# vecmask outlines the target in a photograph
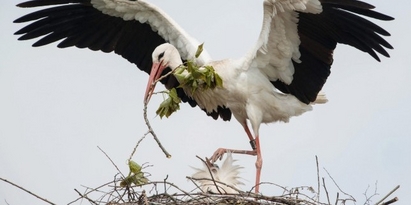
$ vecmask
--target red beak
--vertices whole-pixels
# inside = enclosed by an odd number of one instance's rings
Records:
[[[149,75],[149,80],[147,84],[144,100],[145,103],[148,103],[154,91],[155,87],[156,84],[153,84],[160,76],[165,67],[165,66],[162,65],[162,62],[158,62],[160,63],[153,63],[151,70],[150,77]]]

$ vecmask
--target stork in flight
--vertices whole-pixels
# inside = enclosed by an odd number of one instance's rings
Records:
[[[198,65],[212,65],[223,81],[223,87],[205,91],[192,93],[186,88],[178,88],[179,82],[171,75],[161,80],[167,89],[176,88],[179,98],[193,106],[198,106],[214,119],[230,120],[232,113],[244,129],[252,146],[252,150],[240,150],[220,148],[216,150],[210,159],[215,162],[227,152],[248,154],[257,156],[256,165],[256,181],[255,192],[259,193],[259,187],[262,162],[259,135],[259,124],[280,121],[287,122],[290,117],[299,115],[312,109],[311,104],[323,101],[323,96],[317,97],[330,73],[330,68],[333,62],[333,51],[338,43],[347,44],[369,54],[379,62],[378,53],[389,58],[386,48],[392,49],[391,45],[381,37],[391,35],[379,26],[361,16],[382,20],[393,20],[392,17],[374,11],[374,6],[357,0],[264,0],[263,6],[264,12],[261,33],[255,45],[243,58],[212,61],[205,50],[195,61]],[[15,33],[22,36],[18,40],[24,40],[43,37],[32,45],[40,46],[59,41],[58,48],[64,48],[73,46],[106,52],[114,51],[150,75],[145,97],[145,101],[149,100],[153,89],[152,82],[189,59],[193,59],[199,43],[187,34],[184,30],[159,8],[143,0],[134,1],[128,0],[32,0],[17,5],[21,7],[30,7],[49,6],[17,19],[16,23],[34,21]],[[251,125],[252,133],[248,127],[247,119]]]

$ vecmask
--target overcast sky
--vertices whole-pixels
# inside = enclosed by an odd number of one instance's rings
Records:
[[[14,7],[16,0],[5,0],[0,8],[0,42],[0,176],[16,183],[58,204],[65,204],[78,197],[73,189],[85,190],[80,185],[95,187],[111,180],[117,172],[96,146],[103,148],[123,172],[127,172],[126,162],[135,144],[147,130],[143,120],[143,97],[148,76],[118,55],[74,48],[58,49],[55,44],[39,48],[31,48],[32,41],[21,42],[12,34],[24,25],[12,24],[13,20],[32,10]],[[403,186],[394,195],[401,199],[396,205],[409,204],[411,185],[411,110],[409,106],[411,99],[411,71],[409,67],[410,25],[411,14],[408,9],[397,5],[407,5],[406,0],[391,1],[369,0],[379,11],[396,17],[394,22],[377,22],[393,35],[387,40],[396,48],[390,52],[392,58],[385,58],[379,63],[366,54],[346,46],[337,46],[331,75],[324,88],[329,100],[327,104],[315,106],[313,111],[291,119],[289,123],[276,123],[262,126],[260,131],[264,164],[261,180],[291,187],[306,185],[317,187],[315,157],[319,157],[321,168],[325,167],[344,191],[353,195],[361,205],[365,198],[363,193],[370,185],[369,196],[373,191],[378,180],[376,201],[397,185]],[[195,156],[208,157],[219,147],[249,149],[248,139],[237,121],[225,122],[208,117],[199,109],[185,105],[168,119],[155,118],[155,110],[163,99],[159,96],[154,96],[150,105],[149,112],[151,123],[163,144],[172,155],[172,159],[167,159],[151,138],[147,137],[137,150],[134,160],[140,163],[147,162],[154,166],[145,171],[151,172],[150,180],[161,181],[168,175],[168,180],[188,191],[195,187],[184,178],[194,173],[190,166],[201,167],[201,163]],[[260,30],[262,14],[262,1],[252,0],[165,1],[153,0],[152,2],[165,10],[190,34],[205,44],[206,48],[214,59],[239,58],[253,47]],[[0,204],[40,204],[44,203],[6,183],[0,182]],[[241,174],[245,183],[243,190],[249,190],[254,183],[255,167],[255,157],[234,155],[240,165],[244,167]],[[333,200],[337,191],[322,168],[320,175],[326,178],[330,194]],[[261,191],[269,196],[273,190],[273,186],[262,186]]]

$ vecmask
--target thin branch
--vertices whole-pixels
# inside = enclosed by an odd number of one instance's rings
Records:
[[[168,176],[167,174],[164,180],[163,179],[164,183],[164,191],[167,195],[166,183],[167,183]]]
[[[378,195],[377,190],[378,185],[378,181],[376,181],[374,187],[375,185],[374,193],[370,196],[368,198],[367,194],[370,187],[368,184],[368,186],[364,193],[362,194],[365,196],[366,200],[364,203],[364,205],[368,204],[368,205],[372,204],[370,203],[371,201],[371,199],[377,195]]]
[[[180,65],[173,70],[170,71],[156,80],[157,81],[153,82],[151,86],[153,86],[158,82],[165,78],[174,73],[174,71],[178,69],[179,67],[185,65],[183,64],[181,65]]]
[[[152,128],[147,116],[147,108],[148,102],[144,102],[144,107],[143,112],[146,125],[147,126],[149,130],[148,131],[153,137],[156,142],[160,148],[166,156],[167,158],[171,158],[171,156],[167,151],[162,145],[157,136]]]
[[[199,190],[203,193],[205,193],[196,182],[196,180],[190,177],[186,176],[186,178],[190,180],[197,188]],[[194,188],[193,192],[195,190]]]
[[[86,199],[91,203],[97,205],[99,204],[89,198],[88,199],[87,195],[82,195],[77,189],[73,189],[80,195],[81,198],[85,198]]]
[[[142,141],[143,140],[144,140],[146,136],[151,132],[147,131],[143,136],[140,140],[139,138],[139,140],[133,149],[133,150],[128,160],[128,161],[132,161],[131,160],[135,153],[137,149],[137,148]]]
[[[166,149],[165,149],[160,141],[152,128],[147,116],[147,109],[149,101],[144,100],[144,106],[143,113],[146,125],[148,127],[148,131],[147,133],[150,133],[153,137],[156,142],[167,158],[171,158],[171,156]],[[182,65],[180,65],[175,69],[170,71],[166,74],[162,76],[155,81],[149,86],[152,87],[157,83],[163,79],[174,73],[174,71]],[[146,135],[148,134],[144,134]]]
[[[124,179],[125,177],[117,166],[107,154],[107,153],[98,146],[97,146],[100,151],[103,152],[103,153],[109,160],[120,174],[121,174]]]
[[[214,184],[217,188],[221,186],[221,185],[226,186],[232,189],[241,194],[242,193],[247,193],[243,191],[242,191],[235,187],[231,185],[230,185],[223,182],[213,180],[215,179],[203,178],[195,178],[187,176],[185,177],[190,180],[200,189],[202,193],[206,193],[207,192],[202,191],[200,187],[198,187],[198,185],[194,182],[197,181],[203,180],[206,181],[210,181],[214,183]],[[218,193],[222,195],[225,194],[230,194],[225,192],[224,193],[220,193],[222,192]],[[219,184],[220,184],[220,186],[216,185]]]
[[[326,195],[328,203],[329,204],[331,204],[328,191],[326,187],[325,181],[324,177],[322,178],[323,184],[323,185]]]
[[[110,184],[114,182],[111,181],[109,182],[99,186],[96,188],[92,189],[86,193],[84,194],[87,195],[97,190]],[[81,199],[83,198],[81,197],[78,198],[67,204],[68,205],[72,204],[76,202]]]
[[[320,180],[319,167],[319,163],[317,155],[314,157],[316,158],[316,162],[317,176],[317,202],[319,202],[320,198]],[[325,190],[326,188],[325,189],[324,177],[323,179],[323,183]],[[327,193],[327,197],[328,199],[328,195]]]
[[[397,185],[396,187],[385,196],[379,201],[375,204],[377,205],[381,203],[393,193],[398,189],[400,188],[400,185]]]
[[[335,205],[337,205],[339,200],[339,192],[337,192],[336,198]]]
[[[48,200],[44,198],[39,196],[28,190],[12,182],[2,178],[0,178],[0,180],[1,180],[13,186],[18,188],[35,197],[47,203],[52,205],[56,205],[55,203],[51,202]]]
[[[222,193],[217,185],[213,175],[210,168],[206,162],[207,161],[205,161],[201,158],[199,156],[195,156],[202,161],[206,166],[208,170],[212,180],[217,190],[221,195]]]
[[[399,200],[398,199],[397,197],[394,198],[386,202],[382,203],[382,205],[388,205],[393,203]]]
[[[184,194],[186,195],[190,195],[190,194],[177,186],[173,183],[161,181],[151,181],[148,183],[144,185],[154,184],[152,185],[156,184],[165,183],[175,188],[180,191]]]
[[[329,177],[330,177],[334,184],[339,190],[340,191],[347,196],[351,197],[352,198],[347,200],[351,200],[355,202],[356,202],[355,198],[351,195],[343,191],[336,182],[330,174],[327,169],[323,168],[326,172]]]
[[[271,185],[281,188],[283,190],[283,194],[287,192],[290,192],[290,190],[289,190],[285,187],[274,183],[268,182],[261,182],[260,185]],[[250,191],[252,191],[251,189]]]

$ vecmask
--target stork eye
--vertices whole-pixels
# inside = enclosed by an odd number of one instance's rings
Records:
[[[163,52],[159,54],[158,59],[160,62],[160,59],[164,57],[165,52]]]

